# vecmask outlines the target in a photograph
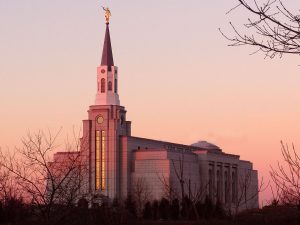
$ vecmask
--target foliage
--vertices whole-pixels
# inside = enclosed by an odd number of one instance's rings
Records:
[[[125,203],[119,200],[117,205],[115,202],[92,208],[82,207],[84,204],[76,206],[69,206],[55,205],[57,212],[67,212],[60,216],[60,220],[55,222],[56,225],[115,225],[119,224],[126,225],[139,225],[137,224],[150,225],[160,224],[169,225],[196,225],[200,224],[205,225],[261,225],[279,225],[298,224],[299,214],[299,208],[292,206],[284,206],[280,205],[276,206],[267,206],[262,209],[250,210],[239,213],[235,218],[235,220],[225,217],[219,217],[218,208],[222,206],[217,204],[214,206],[212,202],[207,199],[206,203],[201,203],[201,207],[197,208],[202,210],[210,208],[212,210],[210,218],[204,218],[206,211],[198,215],[204,215],[198,220],[187,220],[183,218],[179,218],[177,220],[171,217],[166,218],[166,215],[170,215],[178,210],[179,201],[175,200],[169,205],[169,209],[167,212],[168,200],[162,198],[160,201],[152,204],[148,201],[145,205],[144,215],[146,217],[142,220],[132,217],[132,213]],[[20,202],[19,200],[13,200],[7,205],[0,204],[0,224],[31,225],[37,225],[44,224],[39,212],[35,210],[34,206],[29,203]],[[159,216],[155,219],[164,219],[164,222],[155,220],[152,213],[156,204],[159,214]],[[176,205],[176,210],[172,213],[172,205]],[[195,205],[200,206],[200,202]]]
[[[166,198],[162,198],[159,204],[159,214],[161,219],[166,220],[169,218],[170,205],[168,200]]]
[[[173,199],[171,205],[170,209],[170,213],[171,219],[176,220],[178,220],[180,215],[180,207],[179,200],[177,199]]]
[[[217,200],[215,207],[214,217],[216,218],[220,218],[220,219],[225,217],[225,212],[222,204],[221,201]]]
[[[207,196],[206,196],[204,204],[204,210],[205,214],[204,212],[205,218],[207,218],[208,219],[213,217],[214,209],[214,205],[211,199],[212,198],[210,198]]]
[[[152,204],[152,219],[156,220],[159,219],[159,202],[156,200],[154,200]]]
[[[136,209],[136,204],[131,195],[128,195],[128,196],[125,201],[124,204],[125,204],[125,208],[127,209],[129,213],[132,217],[136,218],[137,214]]]
[[[151,204],[148,200],[148,203],[147,201],[144,207],[143,214],[143,218],[146,220],[152,219],[152,209]]]

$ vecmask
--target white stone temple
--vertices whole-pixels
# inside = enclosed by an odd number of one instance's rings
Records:
[[[89,107],[87,120],[83,120],[83,136],[81,140],[81,150],[76,154],[80,155],[83,180],[79,195],[92,203],[104,201],[111,201],[115,198],[126,199],[128,195],[134,195],[137,185],[142,186],[146,190],[149,200],[159,199],[163,197],[181,199],[183,195],[192,198],[203,199],[208,196],[213,202],[219,201],[225,206],[230,208],[238,206],[239,210],[258,207],[258,175],[251,162],[242,160],[236,155],[225,153],[216,145],[203,141],[190,145],[186,145],[131,136],[131,122],[127,121],[125,107],[120,105],[118,90],[118,84],[119,72],[118,68],[114,63],[112,51],[108,19],[107,22],[101,63],[97,69],[97,89],[95,103]],[[54,163],[57,158],[61,159],[69,154],[63,152],[57,152],[54,157]]]

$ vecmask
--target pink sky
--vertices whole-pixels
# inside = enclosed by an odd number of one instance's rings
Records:
[[[193,143],[199,140],[207,140],[221,147],[226,152],[241,155],[241,158],[252,161],[260,176],[269,179],[268,173],[270,165],[275,165],[277,160],[281,160],[280,151],[280,140],[295,144],[296,149],[300,149],[300,103],[300,89],[299,60],[297,56],[286,56],[281,59],[266,60],[261,54],[250,55],[255,49],[246,47],[236,48],[228,47],[227,42],[218,31],[219,26],[226,32],[230,32],[229,21],[241,22],[245,14],[241,9],[226,15],[227,10],[236,5],[236,0],[221,1],[204,1],[193,0],[188,2],[168,0],[162,1],[84,1],[74,0],[58,1],[20,1],[2,0],[0,4],[0,25],[1,29],[0,42],[0,145],[4,148],[17,145],[19,140],[28,130],[35,131],[39,129],[58,130],[62,125],[65,136],[71,132],[73,126],[81,128],[81,120],[86,119],[88,106],[93,104],[96,91],[96,68],[100,62],[105,26],[100,4],[111,6],[112,16],[110,27],[115,63],[119,68],[121,104],[127,108],[128,119],[133,121],[132,127],[133,135],[187,144]],[[267,191],[260,196],[264,205],[271,196]],[[294,1],[290,0],[286,3],[295,10],[300,8]]]

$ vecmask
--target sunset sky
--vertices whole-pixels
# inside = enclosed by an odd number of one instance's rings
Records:
[[[100,63],[105,27],[104,14],[100,6],[105,4],[111,8],[112,15],[110,29],[115,64],[119,67],[119,91],[121,103],[127,110],[127,119],[132,121],[132,135],[186,144],[191,144],[199,140],[206,140],[219,146],[226,152],[239,155],[244,159],[252,161],[260,176],[268,182],[270,165],[276,165],[277,160],[281,160],[280,149],[280,140],[294,145],[300,151],[300,77],[299,56],[284,56],[283,58],[265,59],[263,54],[250,55],[257,49],[248,47],[228,47],[228,41],[221,36],[218,27],[228,34],[232,33],[229,23],[231,21],[238,25],[247,22],[247,14],[241,7],[228,14],[225,13],[237,4],[237,0],[221,1],[217,0],[205,1],[153,0],[149,1],[133,0],[128,1],[38,0],[0,0],[0,147],[5,148],[13,148],[27,131],[50,130],[54,132],[63,127],[63,136],[71,135],[73,127],[80,129],[82,120],[87,118],[87,108],[94,103],[96,91],[96,68]],[[286,0],[287,6],[297,12],[300,7],[296,0]],[[260,203],[266,204],[271,196],[268,190],[261,195]]]

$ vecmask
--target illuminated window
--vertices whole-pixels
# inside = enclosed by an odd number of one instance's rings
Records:
[[[105,131],[96,131],[96,149],[95,156],[96,160],[95,173],[95,182],[96,190],[100,190],[98,189],[104,190],[105,188],[105,142],[106,140],[105,135]]]
[[[105,85],[105,80],[103,77],[101,80],[101,93],[105,93],[105,87],[106,83]]]
[[[96,169],[95,174],[95,186],[96,190],[99,190],[101,187],[101,183],[100,166],[100,151],[101,153],[100,144],[100,131],[96,131],[96,146],[95,146],[96,148],[95,155],[96,153],[95,158],[96,161],[95,164],[96,162],[95,171]]]
[[[108,83],[108,91],[112,91],[112,82],[110,80]]]
[[[102,131],[102,157],[100,158],[102,158],[101,162],[102,160],[101,167],[101,175],[102,179],[101,184],[101,189],[104,190],[105,188],[105,131]]]

